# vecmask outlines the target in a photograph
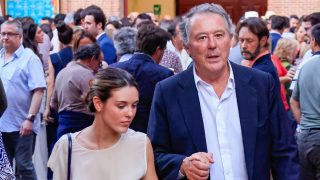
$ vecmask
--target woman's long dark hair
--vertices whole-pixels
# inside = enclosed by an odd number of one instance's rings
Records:
[[[40,59],[42,62],[42,56],[40,54],[38,50],[36,40],[35,42],[35,37],[38,26],[34,22],[30,21],[24,21],[22,22],[23,30],[23,46],[26,48],[30,48]]]

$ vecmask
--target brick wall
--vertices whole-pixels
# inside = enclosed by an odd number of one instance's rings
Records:
[[[120,0],[61,0],[60,3],[60,12],[63,13],[67,13],[72,11],[76,11],[79,8],[84,8],[93,4],[94,4],[102,8],[102,9],[107,16],[113,15],[118,16],[122,16],[123,11],[122,8],[122,1]]]
[[[268,0],[268,10],[273,11],[277,14],[282,15],[287,15],[296,14],[300,16],[309,14],[313,12],[320,11],[320,0]],[[119,16],[123,16],[123,0],[61,0],[60,8],[62,13],[66,13],[69,12],[74,11],[79,8],[84,8],[92,4],[95,4],[101,7],[107,16],[114,15]],[[154,0],[149,0],[152,1]]]
[[[299,16],[306,15],[307,15],[314,12],[320,11],[320,0],[268,0],[268,10],[273,11],[277,14],[281,15],[285,15],[290,16],[288,15],[295,14]]]

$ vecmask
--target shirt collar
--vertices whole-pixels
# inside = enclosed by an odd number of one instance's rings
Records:
[[[24,49],[25,49],[22,44],[21,44],[19,48],[14,52],[14,55],[18,58],[20,58],[22,54]]]
[[[277,31],[275,30],[270,30],[270,33],[282,35]]]
[[[103,32],[99,34],[96,38],[97,39],[98,39],[106,32]]]
[[[20,58],[22,54],[24,49],[25,49],[22,44],[17,48],[19,49],[16,49],[16,50],[13,54],[14,57]],[[5,52],[5,50],[3,47],[1,50],[1,55],[3,56]]]
[[[25,47],[21,44],[18,49],[14,52],[9,60],[5,63],[4,62],[5,50],[3,47],[0,52],[0,57],[3,62],[0,64],[4,65],[2,63],[6,64],[12,61],[21,57],[25,48],[23,48]]]
[[[69,65],[68,63],[68,66],[72,65],[70,66],[78,65],[83,67],[84,68],[90,70],[93,74],[94,72],[95,71],[86,65],[78,61],[71,61]]]
[[[264,51],[266,52],[261,53],[253,60],[252,61],[248,60],[248,66],[251,67],[252,67],[257,60],[261,57],[267,54],[269,54],[269,51]]]
[[[156,62],[151,55],[141,52],[137,51],[138,52],[134,52],[134,55],[143,55],[149,57],[152,61],[152,62],[156,63]]]
[[[228,60],[229,72],[229,76],[227,86],[228,89],[234,89],[235,87],[235,83],[233,70],[229,61]],[[195,65],[193,65],[193,71],[195,84],[198,89],[199,84],[202,84],[209,85],[209,84],[201,79],[197,74],[195,69]]]
[[[315,51],[317,52],[311,54],[313,55],[311,56],[320,55],[320,51]]]

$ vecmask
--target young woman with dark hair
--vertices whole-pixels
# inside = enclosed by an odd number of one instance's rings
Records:
[[[152,180],[157,179],[154,164],[153,150],[150,142],[148,138],[144,133],[133,131],[129,127],[136,113],[139,97],[137,88],[137,84],[132,76],[127,72],[123,70],[112,68],[108,68],[99,71],[93,80],[87,97],[87,101],[91,112],[95,113],[95,118],[93,124],[79,132],[69,135],[70,140],[68,140],[67,135],[62,136],[55,146],[51,156],[48,162],[48,166],[53,170],[54,174],[53,179],[67,179],[68,173],[68,169],[70,169],[71,179],[83,180],[90,179],[100,180],[109,179],[127,180],[128,179],[148,179]],[[71,148],[68,149],[68,143],[72,143]],[[72,153],[68,158],[68,151]],[[68,159],[71,164],[67,163]]]

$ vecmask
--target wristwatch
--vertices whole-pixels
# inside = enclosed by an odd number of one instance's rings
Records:
[[[33,122],[34,122],[35,118],[35,115],[33,114],[28,114],[27,118],[25,119],[30,121]]]

